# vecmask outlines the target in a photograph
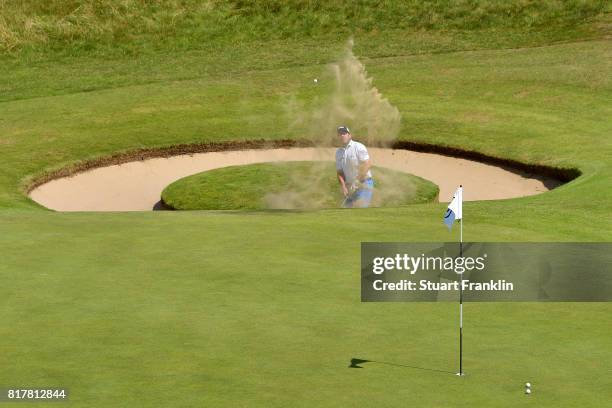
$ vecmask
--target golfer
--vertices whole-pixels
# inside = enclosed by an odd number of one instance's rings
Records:
[[[349,129],[345,126],[339,126],[337,129],[337,134],[342,146],[336,150],[336,167],[338,180],[345,198],[342,206],[346,208],[364,208],[369,206],[372,199],[373,189],[374,184],[370,170],[371,164],[367,149],[363,144],[353,140]]]

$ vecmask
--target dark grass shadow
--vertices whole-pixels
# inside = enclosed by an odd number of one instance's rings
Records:
[[[407,368],[421,370],[437,372],[442,373],[455,375],[457,373],[450,371],[442,370],[430,368],[414,366],[407,365],[380,361],[359,359],[357,358],[352,358],[348,367],[349,368],[365,368],[361,366],[366,363],[370,363],[381,364],[391,366]]]
[[[497,166],[526,178],[531,178],[539,180],[550,190],[573,180],[582,175],[582,171],[577,168],[564,168],[538,164],[534,163],[526,163],[511,159],[488,155],[477,151],[471,151],[456,147],[437,145],[427,143],[408,141],[403,140],[394,142],[391,147],[395,149],[404,149],[419,152],[440,154],[452,157],[467,159]]]
[[[168,206],[161,200],[160,200],[153,206],[152,210],[155,211],[173,211],[174,209]]]

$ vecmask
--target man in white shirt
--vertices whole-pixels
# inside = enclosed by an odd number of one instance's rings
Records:
[[[368,207],[372,199],[373,188],[374,184],[370,170],[371,164],[369,155],[367,149],[363,144],[353,140],[349,129],[345,126],[338,126],[337,133],[342,147],[338,148],[336,152],[336,167],[338,180],[345,198],[342,206],[346,208],[358,207],[363,208]]]

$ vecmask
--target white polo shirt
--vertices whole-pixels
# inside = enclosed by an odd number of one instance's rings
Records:
[[[336,154],[336,169],[343,171],[345,178],[345,182],[350,185],[358,178],[359,172],[359,164],[369,159],[369,155],[366,147],[362,143],[352,140],[345,146],[337,149]],[[367,171],[366,178],[372,177],[371,171]]]

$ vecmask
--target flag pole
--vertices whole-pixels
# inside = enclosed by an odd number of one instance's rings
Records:
[[[463,310],[462,275],[460,275],[460,280],[459,284],[460,290],[459,304],[460,308],[459,331],[460,354],[459,359],[459,367],[460,369],[458,375],[463,376],[464,375],[462,367],[462,360],[463,340],[462,342]],[[463,255],[462,247],[463,239],[463,217],[461,213],[461,218],[459,219],[460,225],[460,257],[464,256]],[[462,184],[458,187],[462,188]],[[461,202],[462,200],[462,193],[461,195]]]
[[[459,220],[460,226],[459,249],[459,257],[463,258],[463,219],[462,212],[463,190],[462,185],[460,185],[449,205],[443,219],[450,232],[455,219]],[[463,305],[463,284],[462,274],[460,274],[459,281],[459,360],[459,372],[455,374],[459,376],[464,376],[463,367]]]

